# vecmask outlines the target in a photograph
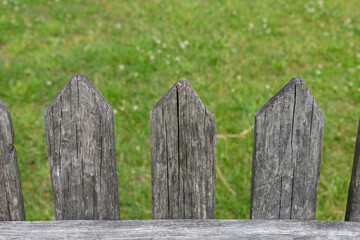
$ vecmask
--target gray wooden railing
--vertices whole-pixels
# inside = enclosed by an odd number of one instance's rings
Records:
[[[115,145],[113,112],[110,105],[87,77],[83,75],[75,75],[45,111],[45,128],[50,171],[57,221],[37,222],[26,222],[19,170],[14,143],[14,132],[10,113],[5,103],[0,99],[0,221],[0,239],[22,238],[29,239],[45,238],[50,239],[68,238],[85,239],[127,239],[131,238],[160,239],[174,238],[189,239],[325,239],[360,239],[360,168],[358,163],[360,158],[360,123],[357,138],[353,169],[349,191],[345,222],[325,221],[315,221],[325,119],[322,111],[302,79],[294,78],[255,114],[250,220],[215,220],[216,140],[216,122],[188,81],[182,78],[155,104],[150,114],[150,122],[153,220],[143,220],[121,221]]]

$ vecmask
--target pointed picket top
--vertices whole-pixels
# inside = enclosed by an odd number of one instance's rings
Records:
[[[14,146],[14,131],[11,116],[8,108],[4,101],[0,100],[0,221],[25,221],[25,213],[19,168],[16,150]]]
[[[180,79],[155,105],[152,109],[150,115],[151,141],[152,177],[153,219],[161,219],[190,218],[194,219],[207,218],[214,218],[215,206],[216,157],[216,123],[214,118],[205,106],[189,82],[185,79]]]
[[[120,215],[115,145],[113,109],[86,75],[75,75],[58,95],[45,112],[45,125],[49,163],[53,189],[56,219],[60,220],[81,219],[120,219]]]
[[[349,189],[348,195],[346,212],[345,219],[347,221],[355,221],[360,222],[360,167],[360,163],[359,165],[360,159],[360,120],[359,123],[356,142],[355,146],[355,150],[352,170],[352,174]]]
[[[254,142],[252,176],[251,211],[251,218],[256,219],[315,219],[318,187],[323,141],[325,119],[322,111],[302,79],[294,78],[263,106],[255,115]]]

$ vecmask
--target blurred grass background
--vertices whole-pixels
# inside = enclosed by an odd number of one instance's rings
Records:
[[[6,102],[12,114],[16,134],[15,145],[18,152],[27,220],[46,220],[55,218],[45,141],[43,112],[74,74],[80,73],[88,75],[114,109],[121,210],[122,219],[151,219],[151,185],[149,133],[149,112],[152,107],[179,78],[184,77],[190,81],[205,104],[215,117],[218,129],[216,207],[216,218],[248,218],[250,205],[251,171],[253,133],[252,126],[255,112],[293,77],[302,77],[326,115],[325,140],[319,190],[317,219],[343,221],[360,110],[360,35],[359,4],[357,0],[305,1],[288,0],[253,1],[192,1],[188,0],[158,1],[63,0],[49,1],[21,0],[0,0],[0,98]],[[238,134],[244,131],[248,132],[232,139],[225,134]]]

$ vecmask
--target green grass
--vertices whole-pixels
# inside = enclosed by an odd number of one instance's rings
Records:
[[[344,216],[360,108],[360,25],[358,0],[304,1],[286,0],[259,1],[192,1],[188,0],[160,1],[105,1],[70,1],[0,0],[0,98],[6,102],[12,114],[16,136],[15,143],[19,159],[27,220],[46,220],[55,218],[46,149],[43,114],[46,108],[74,74],[80,73],[88,75],[116,111],[115,124],[122,219],[151,219],[151,184],[149,134],[149,111],[159,98],[182,76],[189,80],[217,121],[219,135],[239,133],[252,127],[255,112],[293,77],[303,78],[326,115],[326,123],[318,202],[317,219],[332,220],[343,220]],[[217,159],[216,218],[248,218],[250,205],[251,171],[253,130],[244,138],[218,138]],[[125,65],[121,71],[118,65]],[[186,40],[188,45],[181,48]]]

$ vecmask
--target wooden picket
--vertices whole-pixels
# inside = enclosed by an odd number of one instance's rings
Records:
[[[13,125],[10,113],[6,104],[0,99],[0,221],[25,221],[25,212],[22,192],[20,175],[17,156],[16,150],[14,146],[14,132]]]
[[[108,219],[115,220],[120,219],[120,214],[115,144],[113,110],[109,104],[89,79],[83,75],[75,75],[47,109],[45,113],[45,127],[50,170],[54,197],[56,219],[60,220],[79,219]]]
[[[316,213],[317,195],[322,151],[325,119],[322,111],[313,97],[302,79],[294,78],[259,110],[255,116],[253,162],[251,202],[251,218],[256,219],[315,219]]]
[[[179,218],[193,219],[208,218],[214,218],[215,212],[215,192],[216,170],[216,123],[214,118],[202,102],[189,82],[185,79],[181,79],[158,101],[152,109],[150,115],[151,139],[152,179],[153,219],[159,219],[168,218],[172,219]]]
[[[359,123],[356,142],[355,146],[355,150],[353,164],[352,173],[348,194],[347,205],[345,219],[347,221],[356,221],[360,222],[360,162],[359,164],[360,158],[360,120]]]

